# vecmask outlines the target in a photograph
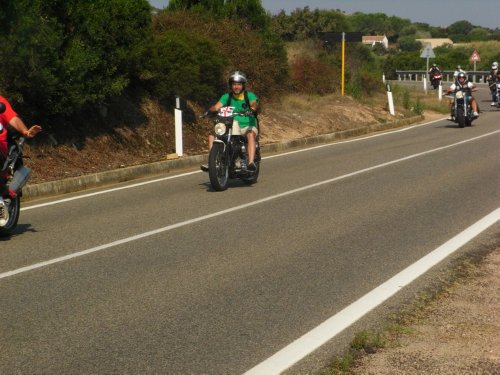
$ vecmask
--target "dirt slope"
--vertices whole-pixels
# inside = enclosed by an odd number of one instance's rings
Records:
[[[114,128],[95,136],[75,137],[62,142],[48,131],[41,133],[38,139],[26,148],[27,163],[34,171],[30,183],[32,184],[151,162],[164,160],[167,154],[175,153],[175,134],[173,114],[165,112],[157,102],[147,100],[142,103],[142,112],[146,116],[142,124],[131,126],[120,122]],[[395,119],[386,110],[385,103],[374,105],[362,105],[347,97],[330,96],[305,98],[292,96],[287,98],[286,102],[280,105],[263,104],[260,116],[261,124],[261,143],[264,144],[328,133],[374,124],[382,124]],[[207,152],[207,136],[211,126],[210,121],[198,119],[203,110],[190,108],[183,113],[183,142],[185,155],[199,155]],[[112,113],[103,118],[102,127],[111,122]],[[401,111],[397,113],[396,120],[404,117]]]

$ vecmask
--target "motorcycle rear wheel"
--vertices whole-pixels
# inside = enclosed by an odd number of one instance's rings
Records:
[[[217,191],[223,191],[227,189],[229,184],[229,157],[228,153],[224,149],[224,144],[218,143],[214,143],[210,151],[209,156],[209,176],[212,187]]]
[[[9,219],[4,227],[0,227],[0,236],[10,235],[16,227],[19,219],[20,211],[20,199],[19,195],[13,198],[4,198],[4,202],[7,204],[9,213]]]

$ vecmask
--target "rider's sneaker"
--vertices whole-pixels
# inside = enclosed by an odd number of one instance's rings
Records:
[[[9,219],[9,215],[8,208],[2,198],[0,198],[0,226],[5,226],[7,223]]]
[[[257,170],[256,164],[253,161],[252,163],[249,163],[247,169],[249,170],[247,171],[254,172]]]
[[[450,121],[455,121],[454,116],[450,116],[446,119]]]
[[[200,165],[200,169],[205,172],[208,172],[209,170],[209,169],[208,165],[204,164],[205,165]]]
[[[479,116],[478,112],[473,112],[473,117],[476,118]]]
[[[496,102],[492,102],[491,105],[492,106],[496,106]]]

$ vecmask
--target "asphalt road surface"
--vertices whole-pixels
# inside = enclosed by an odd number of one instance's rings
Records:
[[[484,111],[471,128],[459,129],[456,124],[442,120],[287,154],[274,155],[263,160],[259,182],[251,187],[235,181],[226,192],[213,192],[206,173],[195,171],[137,182],[26,203],[22,211],[17,235],[0,239],[0,373],[165,373],[174,374],[271,373],[302,365],[300,373],[320,365],[306,339],[296,354],[285,353],[281,363],[270,358],[422,258],[487,216],[489,221],[478,233],[499,219],[500,110],[490,109],[484,95],[481,104]],[[349,324],[320,348],[324,359],[347,343]],[[355,311],[364,316],[363,306],[356,305]],[[257,366],[269,363],[276,371]]]

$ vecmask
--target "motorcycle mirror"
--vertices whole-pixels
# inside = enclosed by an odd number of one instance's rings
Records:
[[[4,104],[0,102],[0,114],[5,112],[6,108],[6,106]]]

